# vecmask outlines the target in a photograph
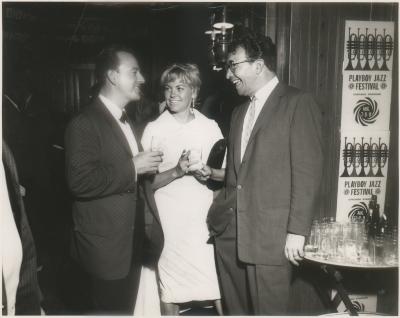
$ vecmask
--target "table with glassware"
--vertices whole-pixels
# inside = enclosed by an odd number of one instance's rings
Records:
[[[331,220],[322,222],[314,221],[308,241],[305,247],[305,257],[306,261],[316,264],[331,278],[333,285],[348,311],[353,315],[357,315],[357,311],[350,299],[348,294],[343,286],[343,277],[340,270],[347,269],[374,270],[396,269],[398,265],[397,227],[387,227],[381,232],[372,234],[364,222],[344,222],[346,223],[335,222]]]

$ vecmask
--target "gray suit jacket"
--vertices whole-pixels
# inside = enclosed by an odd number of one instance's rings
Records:
[[[279,83],[267,100],[255,124],[242,161],[240,163],[241,136],[244,119],[249,103],[240,106],[233,112],[228,143],[228,151],[226,177],[226,185],[210,208],[208,219],[209,228],[212,235],[219,235],[224,231],[232,217],[237,217],[237,234],[238,256],[241,261],[254,264],[280,265],[286,262],[284,251],[287,232],[303,235],[308,235],[312,217],[316,209],[321,179],[323,162],[321,128],[321,117],[318,107],[311,96],[294,88]]]

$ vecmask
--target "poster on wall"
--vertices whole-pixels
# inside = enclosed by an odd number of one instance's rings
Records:
[[[369,212],[368,205],[372,195],[377,195],[377,202],[383,211],[385,197],[389,155],[389,131],[374,131],[369,133],[364,131],[342,131],[341,137],[339,173],[338,198],[337,205],[337,213],[336,217],[337,221],[347,221],[361,216],[365,216]]]
[[[342,130],[371,130],[389,130],[391,97],[392,87],[392,72],[394,47],[394,22],[360,21],[346,21],[345,28],[345,36],[343,72],[342,109],[341,126]]]
[[[396,46],[394,42],[394,23],[378,21],[354,21],[350,20],[345,23],[342,97],[341,126],[341,139],[336,220],[341,221],[346,221],[369,213],[368,204],[372,195],[376,195],[381,209],[385,206],[385,200],[389,146],[389,131],[392,88],[392,71],[394,50]]]

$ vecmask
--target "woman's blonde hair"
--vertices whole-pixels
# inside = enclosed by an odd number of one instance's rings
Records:
[[[162,73],[160,82],[161,82],[162,87],[169,83],[178,79],[182,80],[185,83],[191,87],[194,93],[195,98],[196,98],[200,89],[201,84],[200,73],[197,65],[188,63],[176,63],[166,68],[166,70]]]

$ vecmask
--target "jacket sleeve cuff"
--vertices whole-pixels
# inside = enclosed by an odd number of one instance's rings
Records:
[[[289,223],[287,230],[288,233],[296,234],[298,235],[307,236],[309,235],[311,226],[297,226]]]

